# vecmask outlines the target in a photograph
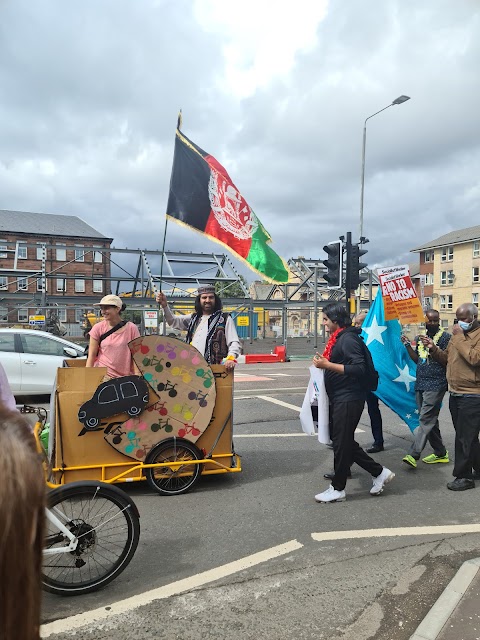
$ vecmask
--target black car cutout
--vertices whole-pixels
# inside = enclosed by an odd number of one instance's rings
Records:
[[[149,398],[148,386],[143,377],[137,376],[124,376],[126,377],[115,378],[102,383],[97,388],[92,398],[81,406],[78,413],[78,419],[84,425],[85,429],[95,429],[99,424],[101,419],[117,415],[125,412],[132,417],[138,416],[147,406]]]

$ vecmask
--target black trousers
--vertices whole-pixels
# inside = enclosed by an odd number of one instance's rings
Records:
[[[480,472],[480,445],[479,441],[480,423],[480,395],[477,397],[455,396],[450,394],[449,406],[455,431],[455,461],[453,473],[454,477],[473,479],[473,469]]]
[[[365,452],[354,439],[354,433],[362,414],[365,403],[364,399],[347,402],[336,402],[330,405],[330,425],[334,454],[334,468],[335,474],[331,484],[338,492],[345,488],[347,480],[347,475],[352,464],[356,463],[375,478],[382,472],[383,467]]]
[[[383,446],[384,442],[383,435],[383,426],[381,413],[379,407],[379,402],[378,397],[371,392],[368,392],[366,397],[367,407],[370,419],[373,438],[376,445]]]

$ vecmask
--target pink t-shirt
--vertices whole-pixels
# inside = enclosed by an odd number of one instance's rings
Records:
[[[101,342],[94,366],[107,368],[107,375],[112,378],[126,376],[134,374],[133,361],[130,351],[127,346],[130,341],[140,336],[138,329],[135,324],[128,322],[123,328],[111,334]],[[90,336],[98,341],[101,336],[112,328],[106,321],[102,321],[95,324],[90,332]]]

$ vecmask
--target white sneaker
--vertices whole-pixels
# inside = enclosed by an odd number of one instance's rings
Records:
[[[336,490],[331,484],[328,489],[325,491],[316,495],[315,496],[315,500],[320,503],[338,502],[346,500],[346,494],[344,490],[340,491]]]
[[[395,476],[395,474],[387,468],[383,467],[381,474],[377,477],[373,477],[373,485],[370,491],[370,495],[380,495],[383,490],[385,485],[389,483]]]

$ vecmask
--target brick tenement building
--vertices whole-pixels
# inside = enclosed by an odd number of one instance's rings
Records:
[[[425,307],[432,306],[440,311],[443,327],[452,326],[455,315],[455,311],[462,303],[471,302],[478,306],[480,302],[480,226],[453,231],[411,250],[420,254],[420,275],[425,276],[424,295]]]
[[[64,322],[79,322],[83,310],[66,307],[82,300],[94,297],[98,299],[110,291],[110,262],[108,254],[103,256],[102,250],[111,246],[113,239],[106,237],[79,218],[72,216],[0,210],[0,323],[28,323],[28,316],[35,313],[36,308],[46,299],[49,305],[58,305],[60,318]]]

